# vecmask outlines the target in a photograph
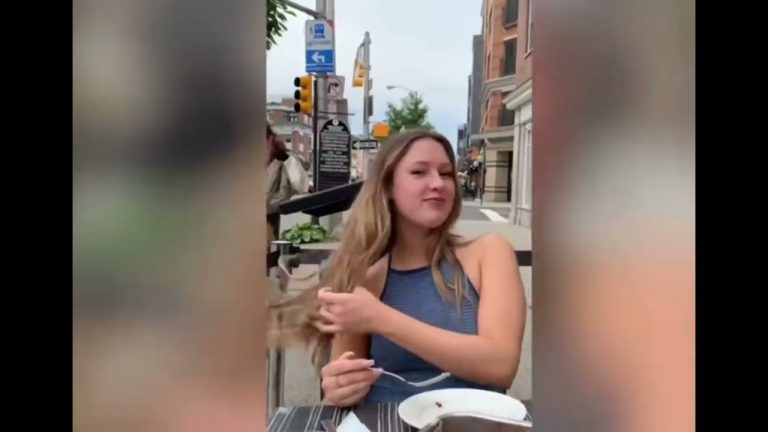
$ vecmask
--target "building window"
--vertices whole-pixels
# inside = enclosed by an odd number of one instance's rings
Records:
[[[521,207],[528,210],[532,210],[532,127],[530,123],[524,127],[523,146],[523,150],[522,159],[523,157],[522,178]]]
[[[512,75],[516,73],[517,47],[517,38],[513,38],[504,42],[505,53],[504,66],[504,75]]]
[[[287,116],[288,123],[289,122],[298,122],[298,114],[293,113],[289,113]]]
[[[515,110],[510,110],[503,104],[500,110],[500,126],[511,126],[515,124]]]
[[[518,0],[507,0],[506,13],[506,25],[511,25],[517,23],[518,19]]]
[[[526,52],[530,52],[532,49],[533,23],[533,5],[532,7],[533,0],[528,0],[528,17],[526,43]]]

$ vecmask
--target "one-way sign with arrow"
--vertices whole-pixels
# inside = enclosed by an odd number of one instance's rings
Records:
[[[335,70],[334,54],[333,50],[307,50],[306,55],[306,73],[333,73]]]
[[[353,149],[358,150],[375,150],[379,148],[379,141],[375,139],[361,139],[354,142],[353,145]]]

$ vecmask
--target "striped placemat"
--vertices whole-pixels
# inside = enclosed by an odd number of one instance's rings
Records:
[[[352,408],[344,408],[322,405],[291,407],[280,407],[274,414],[268,426],[268,432],[325,432],[320,423],[323,420],[331,419],[338,426],[350,411],[354,411],[358,418],[373,432],[412,432],[417,430],[401,420],[398,414],[398,403],[389,404],[362,405]],[[525,420],[532,421],[529,413]]]
[[[342,408],[324,405],[289,407],[281,407],[274,414],[268,426],[268,432],[312,432],[321,431],[325,432],[320,423],[323,420],[331,419],[338,426],[350,411],[354,411],[360,420],[373,432],[410,432],[415,430],[400,419],[397,410],[399,404],[391,403],[389,404],[363,405],[352,408]]]

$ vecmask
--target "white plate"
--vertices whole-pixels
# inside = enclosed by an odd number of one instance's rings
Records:
[[[524,420],[527,412],[526,408],[520,401],[505,394],[478,389],[457,388],[453,389],[442,389],[424,392],[410,397],[402,402],[398,408],[398,414],[403,421],[416,428],[420,428],[434,420],[439,416],[451,413],[472,413],[497,417],[517,421]]]

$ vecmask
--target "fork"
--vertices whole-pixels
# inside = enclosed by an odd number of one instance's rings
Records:
[[[383,374],[388,375],[397,379],[405,383],[415,387],[423,387],[431,385],[444,380],[452,375],[448,372],[444,372],[432,378],[425,380],[417,382],[411,382],[396,374],[380,368],[378,369]]]
[[[337,432],[338,430],[337,426],[335,424],[332,420],[322,420],[320,423],[323,428],[324,428],[326,432]]]

